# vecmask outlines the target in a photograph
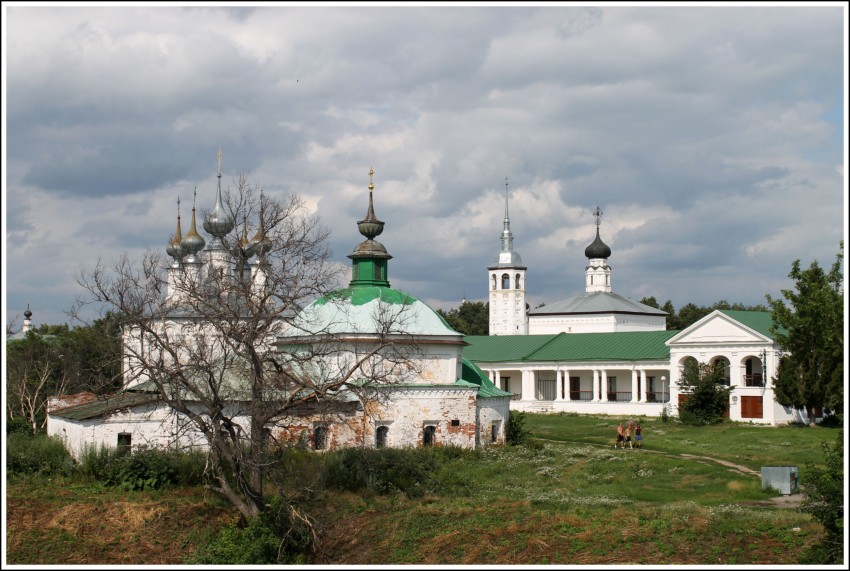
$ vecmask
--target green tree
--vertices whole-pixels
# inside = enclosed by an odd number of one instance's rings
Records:
[[[815,409],[826,406],[834,411],[843,409],[843,294],[843,278],[842,265],[844,245],[842,240],[835,261],[827,273],[815,260],[806,270],[801,269],[800,260],[794,260],[789,277],[795,282],[794,289],[783,289],[781,298],[766,297],[773,316],[772,334],[786,354],[780,361],[773,383],[777,401],[781,404],[805,411],[810,423],[814,425]]]
[[[809,513],[824,526],[824,535],[820,542],[812,547],[804,556],[802,563],[825,564],[841,564],[843,555],[843,517],[844,513],[843,494],[844,487],[843,458],[843,434],[839,432],[833,444],[822,442],[826,463],[824,467],[809,467],[807,479],[804,489],[804,498],[800,509]]]
[[[680,390],[687,396],[680,407],[679,418],[683,423],[696,425],[715,424],[723,421],[728,408],[729,395],[734,388],[725,385],[725,373],[723,367],[718,367],[711,364],[688,361],[685,365],[682,377],[679,382]]]
[[[489,335],[489,304],[481,301],[468,301],[461,304],[459,308],[448,310],[450,311],[436,310],[453,329],[465,335]]]

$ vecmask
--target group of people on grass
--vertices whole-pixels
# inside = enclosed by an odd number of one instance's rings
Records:
[[[642,430],[639,423],[628,422],[624,430],[622,422],[617,425],[617,432],[616,441],[614,447],[616,448],[620,447],[625,449],[627,444],[629,448],[642,448],[642,441],[643,439]],[[634,434],[634,443],[632,440],[632,434]]]

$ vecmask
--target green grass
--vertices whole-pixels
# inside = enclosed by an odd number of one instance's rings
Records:
[[[594,416],[563,413],[559,414],[526,414],[526,425],[532,432],[532,439],[585,444],[613,447],[617,422],[633,420],[641,423],[644,436],[644,448],[649,451],[706,456],[735,463],[759,472],[762,466],[798,466],[801,483],[805,476],[805,465],[823,463],[822,442],[832,441],[840,428],[789,426],[765,426],[746,423],[727,422],[719,425],[697,427],[679,424],[672,420],[665,423],[658,418],[636,417]]]
[[[493,565],[566,564],[570,565],[757,564],[793,565],[823,531],[821,525],[799,510],[764,507],[772,492],[761,489],[759,476],[744,474],[714,461],[680,455],[704,456],[742,464],[758,472],[761,465],[798,465],[804,486],[806,463],[823,464],[820,442],[835,440],[836,429],[751,426],[739,423],[697,428],[640,418],[646,437],[646,450],[621,450],[612,448],[616,417],[527,414],[526,425],[533,432],[528,446],[487,447],[474,451],[433,449],[437,468],[419,494],[382,494],[373,489],[354,491],[331,489],[303,496],[301,507],[318,520],[322,539],[312,563],[330,565],[418,564],[439,565]],[[184,564],[206,537],[235,521],[235,512],[219,497],[196,487],[134,492],[108,488],[85,478],[48,478],[38,474],[18,476],[7,481],[7,560],[13,564]],[[313,482],[332,455],[303,454],[292,477],[303,484],[308,473]],[[399,456],[401,462],[421,461],[420,452]]]

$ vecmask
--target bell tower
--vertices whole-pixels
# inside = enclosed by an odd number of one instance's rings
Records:
[[[525,335],[528,331],[527,311],[525,298],[526,284],[526,268],[523,264],[520,256],[513,248],[513,236],[511,232],[508,207],[508,178],[505,177],[505,214],[501,239],[501,249],[488,269],[489,311],[489,335]]]

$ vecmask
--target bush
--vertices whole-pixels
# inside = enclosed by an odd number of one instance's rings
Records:
[[[6,439],[6,468],[8,474],[37,474],[55,476],[71,476],[77,469],[75,461],[70,455],[59,438],[42,435],[34,435],[30,432],[9,434]]]
[[[506,426],[506,442],[511,445],[520,445],[526,443],[531,433],[531,431],[525,428],[525,413],[521,411],[510,411],[508,422]]]
[[[32,436],[34,432],[31,422],[26,418],[22,416],[17,416],[12,418],[7,418],[6,431],[6,435],[17,434],[24,434]]]
[[[143,446],[135,447],[131,454],[121,449],[103,446],[97,447],[88,447],[83,450],[81,462],[81,472],[106,485],[128,490],[146,490],[159,489],[170,486],[181,485],[189,486],[203,483],[205,454],[197,452],[188,453]]]
[[[827,443],[822,444],[826,460],[825,468],[808,467],[808,480],[805,484],[805,491],[801,509],[810,514],[824,526],[824,535],[821,541],[804,554],[802,563],[821,564],[842,564],[844,546],[843,537],[844,508],[843,499],[844,482],[843,465],[843,434],[839,432],[833,444]]]
[[[436,488],[437,480],[435,476],[440,464],[438,456],[447,453],[435,452],[436,448],[385,448],[381,449],[361,448],[346,448],[328,453],[323,474],[323,482],[326,487],[352,491],[369,490],[379,494],[388,494],[401,491],[410,497],[420,497]]]
[[[679,405],[679,419],[681,423],[695,426],[717,424],[723,422],[728,406],[729,395],[733,389],[724,385],[724,369],[716,364],[698,363],[686,363],[680,383],[683,393],[687,394],[687,398]]]
[[[246,523],[237,523],[224,527],[216,534],[209,534],[192,557],[190,563],[227,565],[294,564],[306,563],[305,556],[314,548],[314,538],[309,518],[292,518],[290,508],[281,497],[271,497],[266,508],[260,516]]]

